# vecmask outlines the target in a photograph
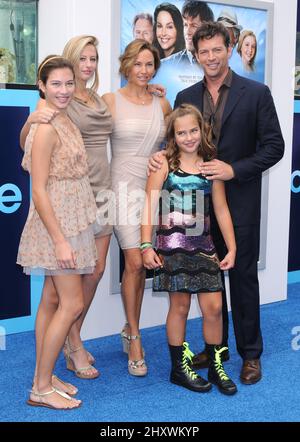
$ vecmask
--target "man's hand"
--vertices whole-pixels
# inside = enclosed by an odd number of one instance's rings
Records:
[[[209,180],[213,180],[215,179],[225,181],[231,180],[234,176],[234,172],[232,166],[227,163],[224,162],[216,159],[213,160],[208,162],[201,162],[197,163],[200,173],[204,176]]]
[[[166,96],[166,88],[163,86],[159,84],[148,84],[148,88],[147,88],[149,93],[155,95],[159,97],[163,97]]]
[[[150,173],[153,172],[157,172],[158,169],[161,169],[163,162],[162,158],[166,155],[166,151],[164,150],[163,150],[153,154],[149,159],[147,167],[147,176],[150,176]]]

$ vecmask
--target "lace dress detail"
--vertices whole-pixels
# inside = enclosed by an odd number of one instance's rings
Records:
[[[94,197],[89,183],[88,174],[87,156],[79,130],[63,112],[57,116],[51,123],[58,135],[59,142],[53,150],[50,163],[47,191],[57,220],[64,235],[76,252],[76,269],[60,269],[57,264],[53,242],[31,199],[29,213],[22,234],[17,259],[17,263],[23,266],[26,274],[40,274],[51,275],[69,273],[92,273],[94,268],[97,257],[94,236],[96,225],[96,206]],[[30,132],[26,140],[25,149],[22,165],[24,169],[31,173],[31,152],[33,141],[38,125],[34,124],[31,128]]]
[[[200,174],[196,175],[179,171],[170,172],[164,184],[159,206],[159,219],[156,243],[157,251],[163,263],[163,267],[154,271],[153,291],[183,292],[188,293],[217,292],[223,289],[217,254],[210,233],[209,200],[211,189],[211,183]]]

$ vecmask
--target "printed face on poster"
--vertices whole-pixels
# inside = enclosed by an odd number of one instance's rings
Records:
[[[167,96],[172,106],[178,92],[201,80],[203,76],[203,70],[196,60],[192,43],[192,36],[203,21],[219,21],[226,26],[231,38],[232,52],[229,65],[238,74],[271,85],[270,70],[271,61],[268,57],[271,52],[268,48],[272,39],[272,4],[253,0],[236,0],[194,1],[174,0],[168,3],[157,0],[121,0],[121,51],[123,52],[127,44],[135,38],[143,38],[153,43],[159,51],[161,60],[161,66],[152,82],[161,84],[167,88]]]

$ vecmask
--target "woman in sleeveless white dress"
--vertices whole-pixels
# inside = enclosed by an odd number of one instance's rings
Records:
[[[111,138],[112,152],[111,172],[112,176],[112,189],[116,204],[114,224],[114,231],[125,258],[125,265],[121,288],[126,317],[128,322],[123,329],[122,334],[124,349],[128,354],[128,369],[130,374],[141,377],[147,373],[147,368],[144,358],[144,353],[140,342],[139,323],[145,280],[145,270],[142,262],[140,248],[140,228],[144,199],[147,171],[148,158],[153,152],[158,150],[164,138],[165,129],[164,118],[171,110],[170,105],[166,99],[153,96],[147,90],[148,83],[154,75],[160,64],[158,52],[155,47],[143,40],[135,40],[128,45],[120,59],[121,63],[120,72],[128,80],[128,84],[115,93],[106,94],[102,97],[106,102],[113,116],[113,129]]]

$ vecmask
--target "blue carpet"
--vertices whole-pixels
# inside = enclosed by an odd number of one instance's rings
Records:
[[[81,380],[65,369],[64,361],[62,357],[57,361],[56,374],[65,380],[74,383],[79,389],[83,404],[80,409],[69,411],[59,411],[30,407],[25,404],[31,384],[34,362],[34,336],[32,332],[7,336],[7,351],[0,351],[1,368],[0,383],[0,421],[5,422],[170,422],[283,422],[300,421],[299,405],[300,401],[300,351],[292,350],[293,328],[300,325],[300,282],[289,286],[288,301],[266,305],[261,307],[262,330],[264,338],[264,352],[262,357],[263,379],[257,385],[247,386],[240,383],[239,376],[241,361],[236,352],[232,328],[230,332],[230,345],[231,357],[225,368],[238,385],[238,393],[232,397],[224,396],[214,387],[212,391],[206,394],[198,394],[176,386],[168,382],[170,364],[164,326],[149,328],[142,331],[143,340],[149,372],[146,378],[134,378],[128,374],[126,356],[121,351],[121,343],[118,335],[86,341],[86,348],[92,352],[97,361],[96,365],[101,371],[101,378],[91,381]],[[201,321],[196,319],[188,321],[187,338],[193,351],[197,352],[202,349],[201,328]],[[206,376],[206,371],[201,371],[202,376]]]

